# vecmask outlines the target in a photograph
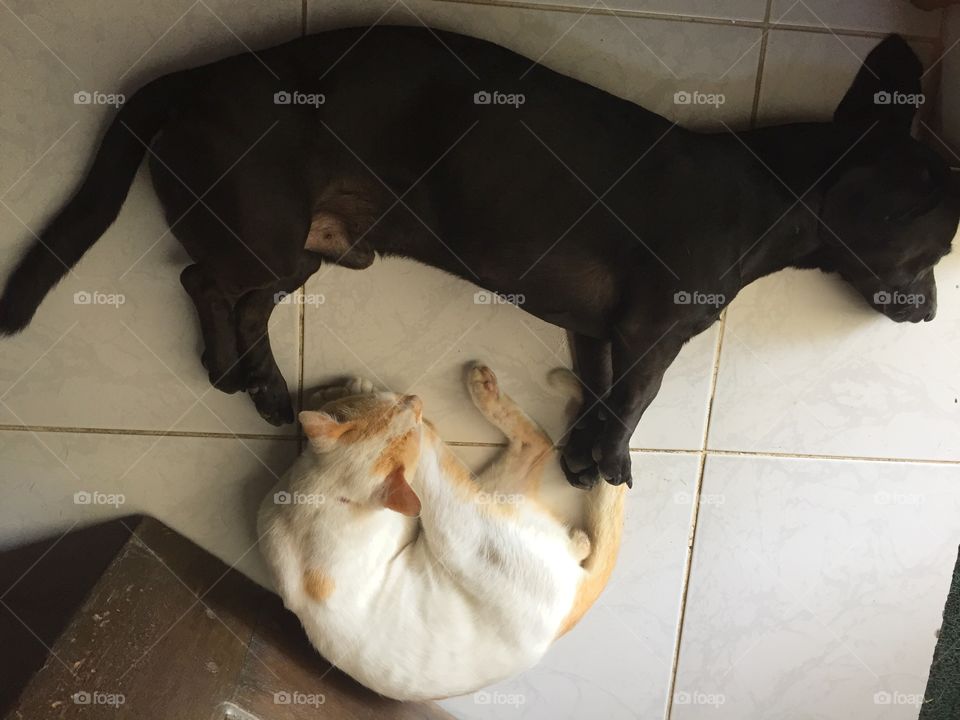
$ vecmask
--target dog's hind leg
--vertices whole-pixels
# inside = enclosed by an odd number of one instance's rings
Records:
[[[185,268],[180,277],[181,283],[195,304],[199,317],[204,346],[202,362],[209,374],[210,382],[221,391],[231,394],[244,389],[242,369],[239,364],[232,302],[205,274],[200,265],[193,264]]]
[[[246,388],[262,417],[274,425],[289,423],[294,419],[293,408],[287,385],[276,363],[269,341],[268,322],[281,294],[292,293],[298,288],[320,267],[321,258],[313,253],[302,251],[295,271],[292,275],[282,278],[269,287],[249,292],[240,299],[235,308],[236,340]]]

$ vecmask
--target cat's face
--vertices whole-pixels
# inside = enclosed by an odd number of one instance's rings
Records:
[[[350,396],[326,403],[319,412],[303,411],[299,417],[313,452],[321,457],[325,474],[332,484],[326,501],[359,510],[387,508],[411,517],[419,514],[421,503],[407,481],[416,469],[420,453],[422,418],[422,401],[416,396],[382,392]]]

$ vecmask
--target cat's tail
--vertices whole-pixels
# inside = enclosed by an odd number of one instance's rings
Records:
[[[174,73],[156,79],[140,89],[125,102],[106,131],[88,174],[74,195],[29,248],[9,277],[0,300],[0,335],[14,334],[25,328],[46,295],[108,228],[116,218],[150,142],[164,125],[185,73]]]
[[[605,482],[601,482],[588,492],[584,529],[592,543],[590,553],[582,564],[585,574],[580,583],[572,608],[561,628],[560,635],[564,634],[575,625],[600,596],[614,570],[622,538],[624,505],[627,489],[625,485],[615,486]]]

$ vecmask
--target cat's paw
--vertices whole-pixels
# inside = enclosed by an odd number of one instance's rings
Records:
[[[586,559],[590,554],[592,546],[588,535],[584,530],[577,528],[571,528],[569,532],[571,554],[578,563]]]
[[[324,405],[329,402],[345,397],[350,394],[346,387],[342,385],[334,385],[336,386],[323,387],[316,390],[305,403],[306,407],[314,409],[319,409]]]
[[[467,375],[467,384],[468,390],[476,406],[481,410],[488,409],[500,400],[500,392],[496,376],[490,368],[481,364],[476,364],[469,368]]]
[[[370,380],[358,377],[354,377],[346,383],[345,387],[350,395],[355,395],[371,393],[374,391],[374,383]]]

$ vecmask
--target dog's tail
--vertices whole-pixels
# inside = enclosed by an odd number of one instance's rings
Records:
[[[0,334],[14,334],[27,326],[44,297],[80,259],[116,219],[149,144],[164,124],[184,73],[176,73],[158,78],[139,89],[121,108],[105,133],[88,174],[74,195],[30,247],[12,272],[0,298]]]

